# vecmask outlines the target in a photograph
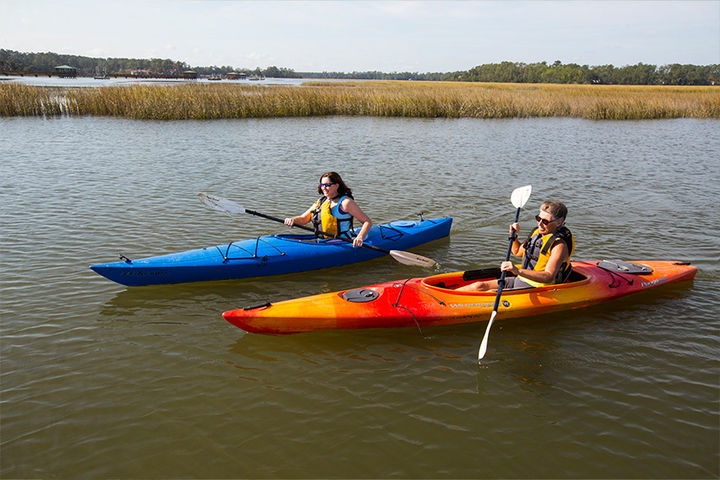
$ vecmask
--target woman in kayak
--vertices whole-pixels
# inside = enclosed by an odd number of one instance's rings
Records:
[[[518,240],[516,235],[512,245],[512,252],[515,256],[523,257],[523,264],[519,267],[508,261],[501,264],[501,270],[511,275],[505,278],[504,290],[516,290],[543,286],[565,282],[571,274],[570,259],[574,249],[574,240],[571,232],[564,224],[567,213],[567,208],[563,203],[555,201],[546,201],[541,205],[539,214],[535,216],[538,226],[522,244]],[[498,290],[498,280],[473,282],[456,290],[465,291],[475,291]],[[519,233],[519,225],[515,223],[510,226],[510,233]]]
[[[353,198],[351,189],[347,187],[338,173],[334,172],[326,172],[321,177],[317,192],[322,195],[309,209],[299,216],[285,218],[284,223],[289,226],[298,225],[304,225],[312,221],[317,236],[325,238],[343,236],[350,238],[350,232],[353,228],[353,219],[357,219],[362,225],[360,232],[353,240],[353,246],[358,247],[362,246],[363,241],[372,225],[370,218],[362,211]]]

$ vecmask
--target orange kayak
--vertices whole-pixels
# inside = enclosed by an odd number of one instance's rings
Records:
[[[496,292],[463,292],[454,289],[475,281],[500,277],[499,267],[394,281],[369,286],[232,310],[223,313],[223,317],[232,324],[248,332],[271,334],[287,334],[329,329],[344,329],[418,327],[487,321],[492,313]],[[666,261],[593,261],[589,262],[572,262],[572,275],[567,283],[516,291],[503,291],[498,312],[498,319],[515,318],[584,307],[671,283],[692,280],[698,269],[686,262]]]

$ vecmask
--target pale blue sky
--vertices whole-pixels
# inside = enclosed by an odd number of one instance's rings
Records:
[[[383,71],[442,72],[465,70],[481,64],[508,61],[530,63],[539,61],[619,66],[643,63],[662,65],[673,63],[705,65],[720,63],[720,0],[646,1],[599,0],[595,1],[378,1],[126,0],[0,0],[0,48],[29,52],[51,52],[99,57],[166,58],[183,61],[193,66],[229,65],[238,68],[265,68],[272,65],[302,71]]]

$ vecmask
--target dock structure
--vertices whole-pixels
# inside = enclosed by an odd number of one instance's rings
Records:
[[[77,69],[74,67],[66,65],[55,66],[55,72],[58,77],[74,78],[77,77]]]
[[[0,76],[7,76],[30,77],[61,77],[74,78],[78,76],[76,68],[73,74],[73,70],[57,70],[57,69],[50,71],[28,71],[4,70],[0,69]],[[68,67],[72,69],[74,67]]]

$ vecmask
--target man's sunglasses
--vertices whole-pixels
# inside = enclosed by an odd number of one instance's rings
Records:
[[[549,220],[542,218],[538,215],[536,215],[535,218],[538,223],[541,223],[546,226],[550,223],[551,223],[557,220],[558,219]]]

